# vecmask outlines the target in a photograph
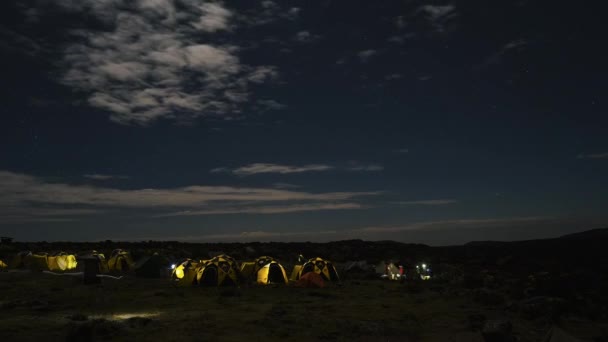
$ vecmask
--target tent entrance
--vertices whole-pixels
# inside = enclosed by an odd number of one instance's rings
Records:
[[[269,265],[268,276],[268,283],[285,283],[285,281],[281,267],[277,264],[273,263]]]
[[[212,266],[207,266],[204,270],[201,278],[199,282],[199,285],[204,286],[217,286],[218,284],[218,273],[216,267]]]

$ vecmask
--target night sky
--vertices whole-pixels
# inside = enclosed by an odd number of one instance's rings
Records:
[[[327,241],[349,239],[392,240],[440,245],[459,244],[474,240],[513,240],[551,237],[608,225],[608,123],[605,12],[595,3],[540,1],[241,1],[219,2],[188,0],[4,0],[0,6],[0,235],[28,241],[169,240],[192,241]]]

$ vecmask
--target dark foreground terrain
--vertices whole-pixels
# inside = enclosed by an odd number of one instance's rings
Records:
[[[310,341],[331,340],[354,341],[484,341],[483,333],[499,332],[513,341],[542,341],[552,329],[584,341],[608,341],[608,267],[605,230],[554,239],[507,243],[481,242],[455,247],[433,247],[385,242],[346,241],[323,244],[302,243],[294,244],[269,243],[241,244],[184,244],[155,242],[123,244],[108,242],[97,244],[15,244],[1,246],[4,253],[25,249],[80,251],[94,248],[105,251],[118,246],[131,249],[136,257],[155,251],[178,257],[204,257],[219,250],[235,255],[240,261],[264,254],[278,256],[289,270],[299,252],[309,256],[326,256],[334,260],[343,281],[321,289],[296,288],[289,286],[242,286],[235,288],[174,287],[168,279],[140,279],[126,272],[121,280],[105,279],[98,285],[82,285],[82,278],[25,271],[0,272],[0,341],[146,341],[151,340],[174,341]],[[409,279],[403,283],[378,279],[372,270],[374,264],[388,259],[408,266],[418,261],[426,261],[434,267],[434,277],[428,281]],[[360,268],[347,261],[360,261]],[[367,260],[369,267],[361,266]]]

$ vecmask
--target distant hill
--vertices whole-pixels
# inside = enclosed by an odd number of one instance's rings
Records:
[[[558,238],[563,239],[570,239],[593,238],[599,238],[603,239],[608,238],[608,228],[599,228],[597,229],[593,229],[581,232],[564,235]]]
[[[506,246],[511,244],[532,243],[547,241],[551,241],[561,239],[608,239],[608,228],[598,228],[581,232],[564,235],[557,238],[549,238],[532,240],[510,241],[472,241],[465,244],[463,246],[476,247],[493,247]]]

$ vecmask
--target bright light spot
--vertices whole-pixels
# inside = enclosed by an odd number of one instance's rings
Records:
[[[426,269],[426,264],[423,263],[422,266],[423,269]]]
[[[114,314],[110,317],[115,320],[124,320],[137,317],[147,318],[156,317],[160,315],[159,313],[142,312],[140,313],[130,313]]]
[[[177,264],[172,264],[171,267],[171,269],[175,269],[176,265]]]

